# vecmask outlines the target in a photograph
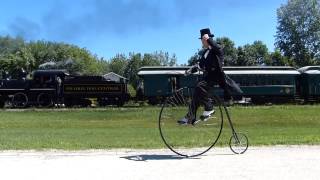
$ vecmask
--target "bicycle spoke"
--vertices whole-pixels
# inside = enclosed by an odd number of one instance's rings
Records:
[[[182,91],[178,91],[176,94],[177,98],[181,104],[181,105],[185,105],[186,104],[185,100],[183,96],[183,92]]]
[[[206,152],[213,147],[216,143],[220,136],[223,124],[223,116],[222,111],[220,107],[216,107],[216,113],[214,117],[205,122],[200,122],[196,125],[178,125],[177,121],[184,117],[188,112],[191,107],[191,100],[193,89],[187,88],[182,88],[176,92],[170,97],[167,98],[162,107],[161,112],[159,116],[159,128],[161,137],[165,144],[170,150],[179,155],[187,157],[192,157],[200,155]],[[197,116],[201,115],[204,109],[201,105],[196,113],[189,113],[189,116]],[[198,119],[201,117],[195,117]]]

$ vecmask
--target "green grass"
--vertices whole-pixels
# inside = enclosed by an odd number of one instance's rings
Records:
[[[157,125],[159,107],[144,107],[142,108],[117,108],[95,109],[74,109],[62,111],[46,110],[39,111],[30,109],[22,112],[4,110],[0,112],[0,150],[33,149],[59,149],[70,150],[93,149],[130,148],[165,148],[160,137]],[[268,145],[299,145],[303,144],[314,145],[320,145],[320,106],[299,106],[290,105],[286,106],[232,107],[230,110],[236,130],[247,134],[251,146]],[[231,133],[229,126],[225,120],[222,136],[218,142],[217,146],[227,146]]]

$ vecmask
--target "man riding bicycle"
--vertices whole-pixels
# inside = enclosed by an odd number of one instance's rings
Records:
[[[203,49],[199,63],[186,71],[186,74],[194,73],[200,69],[203,71],[203,78],[198,82],[193,95],[191,104],[189,108],[189,111],[185,117],[178,121],[178,124],[196,124],[200,119],[196,119],[195,115],[198,108],[201,104],[204,105],[204,111],[201,117],[201,120],[205,121],[213,115],[215,111],[214,110],[213,105],[209,96],[209,91],[213,88],[214,84],[218,84],[224,91],[224,99],[227,105],[232,103],[231,91],[233,91],[241,94],[242,92],[238,85],[225,74],[222,67],[223,61],[224,59],[223,50],[213,39],[214,35],[211,33],[209,28],[200,30],[201,38]]]

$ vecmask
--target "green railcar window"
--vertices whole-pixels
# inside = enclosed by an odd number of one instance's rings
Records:
[[[272,76],[267,76],[266,80],[267,79],[266,85],[267,84],[268,85],[272,85]]]
[[[286,80],[285,83],[285,85],[289,85],[292,84],[290,80]]]

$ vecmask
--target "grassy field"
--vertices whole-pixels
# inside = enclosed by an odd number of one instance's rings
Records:
[[[158,115],[160,108],[156,107],[129,108],[84,109],[58,110],[34,110],[30,109],[22,111],[14,110],[4,110],[0,111],[0,150],[33,149],[58,149],[71,150],[94,149],[129,148],[164,148],[157,125]],[[251,146],[268,145],[295,145],[306,144],[311,145],[320,144],[320,106],[301,106],[290,105],[286,106],[266,106],[244,107],[240,106],[230,108],[236,130],[247,134]],[[222,136],[218,142],[217,146],[227,146],[231,133],[228,125],[225,120]]]

